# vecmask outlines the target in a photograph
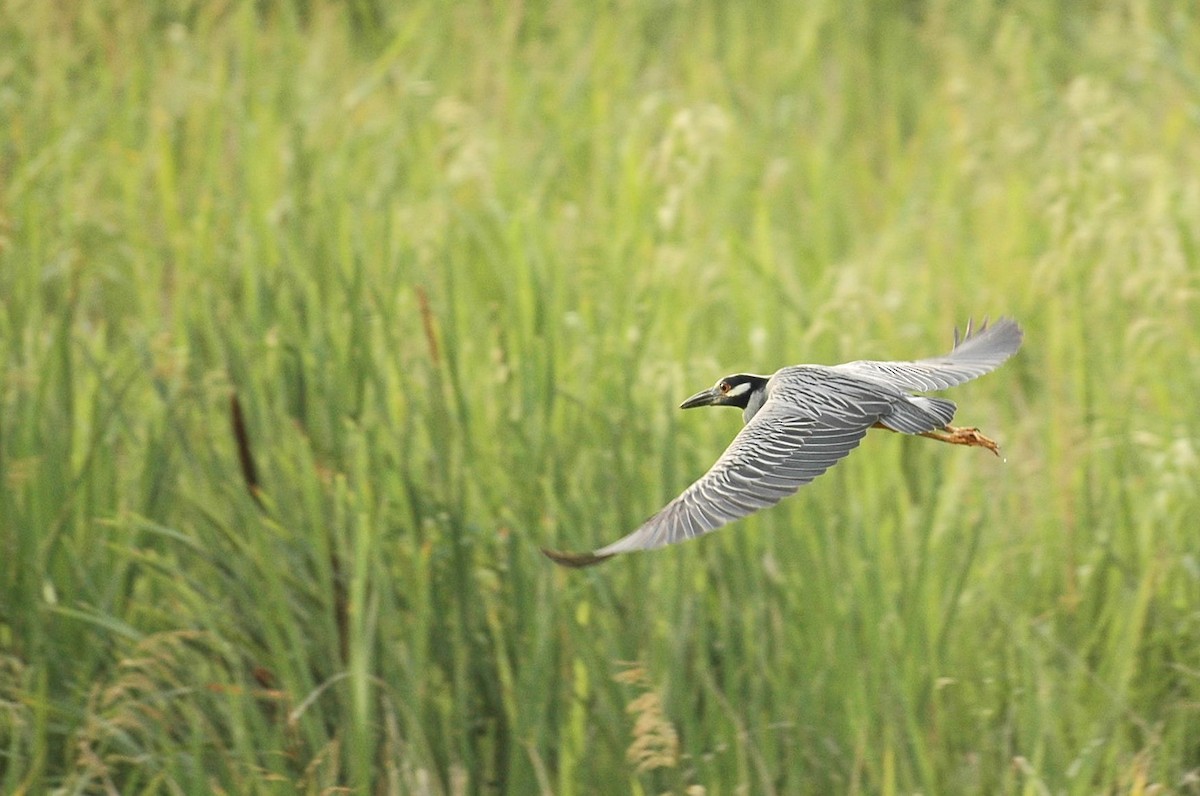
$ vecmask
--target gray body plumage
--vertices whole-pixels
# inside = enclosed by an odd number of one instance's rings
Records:
[[[954,349],[945,356],[908,362],[857,361],[833,366],[801,365],[783,368],[768,378],[749,375],[730,377],[684,403],[684,407],[718,403],[744,405],[744,427],[708,472],[631,534],[590,554],[546,553],[558,562],[574,566],[589,564],[619,553],[657,548],[704,534],[782,500],[829,469],[857,446],[869,429],[877,425],[909,435],[935,432],[947,428],[957,408],[951,400],[909,394],[952,387],[992,371],[1018,350],[1023,333],[1013,320],[1003,319],[973,331],[970,325],[961,340],[956,331]]]

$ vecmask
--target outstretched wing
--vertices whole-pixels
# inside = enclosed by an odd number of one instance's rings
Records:
[[[1002,318],[990,326],[985,322],[976,330],[968,323],[966,334],[960,339],[956,328],[954,349],[945,356],[906,362],[857,361],[835,366],[834,369],[880,381],[900,389],[923,392],[949,388],[991,372],[1015,353],[1022,343],[1023,333],[1016,322],[1007,318]]]
[[[761,410],[747,423],[708,472],[631,534],[590,554],[543,550],[555,562],[568,566],[588,566],[620,553],[658,548],[705,534],[782,500],[829,469],[857,446],[870,427],[888,410],[894,397],[856,379],[847,379],[824,368],[790,376],[802,384],[789,383],[769,398]],[[853,387],[851,396],[844,393],[847,386]]]

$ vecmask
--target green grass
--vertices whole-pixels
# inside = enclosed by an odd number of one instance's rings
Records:
[[[403,3],[40,3],[0,0],[0,791],[7,793],[829,793],[1134,794],[1200,791],[1200,175],[1200,12],[1176,2],[640,3]],[[537,547],[589,548],[621,536],[702,473],[741,424],[736,412],[677,412],[677,402],[728,372],[861,358],[906,358],[943,352],[954,324],[986,313],[1015,315],[1028,331],[1024,351],[996,374],[953,392],[962,421],[999,438],[1007,458],[882,433],[796,498],[704,540],[574,573],[552,567]],[[231,422],[230,394],[239,400],[260,489],[248,491]]]

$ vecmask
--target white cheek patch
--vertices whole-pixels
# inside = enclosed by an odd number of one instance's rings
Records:
[[[725,393],[725,397],[736,397],[747,393],[751,388],[751,384],[747,382],[743,382],[732,387],[729,391]]]

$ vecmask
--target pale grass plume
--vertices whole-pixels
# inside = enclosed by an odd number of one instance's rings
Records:
[[[171,630],[150,634],[137,641],[118,663],[110,680],[94,684],[85,709],[85,717],[73,740],[74,763],[67,790],[82,792],[98,788],[110,793],[123,776],[122,772],[130,766],[161,768],[167,785],[177,790],[179,784],[170,780],[163,750],[198,728],[207,738],[230,737],[227,712],[220,704],[222,700],[253,698],[264,712],[282,719],[286,714],[287,693],[269,688],[248,688],[230,681],[229,672],[238,670],[238,662],[230,658],[222,642],[211,633],[195,630]],[[325,749],[314,756],[311,769],[319,769]],[[274,679],[267,671],[253,673],[260,682]]]
[[[454,188],[472,186],[490,195],[493,190],[493,162],[496,149],[495,142],[482,132],[484,119],[473,106],[455,97],[444,97],[439,99],[433,109],[433,118],[440,129],[441,138],[439,152],[446,181]]]
[[[27,701],[22,699],[22,693],[27,691],[30,672],[28,666],[17,657],[12,655],[0,655],[0,743],[9,748],[19,748],[20,739],[25,738],[33,724],[32,712]]]
[[[641,665],[635,663],[613,677],[616,681],[635,686],[645,690],[626,705],[626,712],[635,716],[632,732],[633,739],[626,753],[627,760],[641,773],[661,768],[675,768],[679,761],[679,748],[677,731],[665,714],[660,694],[655,690],[647,672]]]
[[[117,667],[111,682],[95,684],[87,704],[85,719],[75,738],[75,771],[68,781],[72,788],[102,787],[108,792],[123,766],[133,763],[145,764],[153,760],[155,741],[171,737],[174,731],[190,724],[188,707],[194,704],[190,696],[196,687],[189,677],[191,652],[208,640],[208,635],[197,631],[168,631],[149,635],[137,642]]]
[[[657,210],[658,225],[666,232],[675,229],[684,199],[696,191],[725,144],[732,124],[727,112],[713,103],[681,108],[674,113],[660,139],[648,154],[647,169],[663,191],[663,198]]]

